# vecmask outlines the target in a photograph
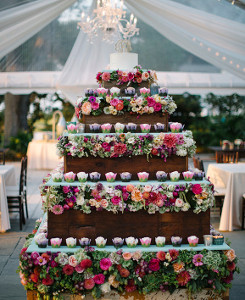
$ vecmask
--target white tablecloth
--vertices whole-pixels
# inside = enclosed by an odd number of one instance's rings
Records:
[[[4,232],[9,229],[10,229],[10,224],[8,206],[7,201],[6,190],[6,186],[14,186],[16,185],[16,181],[15,170],[14,166],[8,165],[2,165],[4,166],[0,166],[0,232]]]
[[[52,169],[56,168],[59,163],[63,161],[63,160],[58,157],[56,153],[56,147],[57,141],[31,141],[28,146],[27,154],[28,158],[28,169]]]
[[[208,168],[207,175],[216,188],[226,188],[226,192],[221,217],[219,230],[224,231],[231,231],[235,229],[241,229],[241,218],[242,200],[242,196],[245,192],[245,163],[240,163],[236,164],[209,164]]]

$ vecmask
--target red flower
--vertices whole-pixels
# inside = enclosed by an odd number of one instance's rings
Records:
[[[134,76],[134,74],[130,72],[128,74],[128,79],[129,81],[133,80]]]
[[[114,153],[118,155],[120,155],[124,154],[127,150],[126,144],[121,143],[117,143],[116,145],[115,143],[114,149]]]
[[[92,265],[92,260],[88,259],[85,259],[80,262],[80,266],[84,269],[90,268]]]
[[[192,187],[192,192],[195,194],[201,194],[202,192],[202,188],[200,184],[194,184]]]
[[[134,279],[130,279],[129,281],[128,279],[128,283],[125,287],[125,290],[129,293],[135,291],[136,290],[136,286],[134,282]]]
[[[141,78],[142,77],[142,73],[138,71],[135,73],[135,78]]]
[[[40,255],[48,261],[50,260],[50,256],[46,253],[42,253],[44,254]]]
[[[121,101],[115,106],[116,110],[121,111],[124,107],[124,105],[122,101]]]
[[[110,259],[108,258],[103,258],[102,260],[101,258],[100,264],[100,268],[105,271],[107,270],[111,267],[112,263]]]
[[[191,277],[189,273],[190,272],[184,271],[182,271],[182,272],[178,274],[176,278],[178,282],[178,283],[180,286],[184,286],[190,281]]]
[[[127,278],[130,274],[129,270],[125,269],[126,268],[121,268],[119,271],[120,275],[124,278]]]
[[[99,82],[103,81],[102,80],[101,75],[103,74],[100,72],[98,72],[96,76],[96,80]]]
[[[153,192],[151,192],[149,198],[149,202],[154,203],[157,199],[157,193]]]
[[[157,155],[158,154],[158,150],[156,148],[152,148],[151,152],[153,156],[154,155]]]
[[[178,139],[175,134],[171,133],[169,134],[165,134],[163,143],[164,143],[165,146],[169,148],[175,148],[176,146],[176,142],[177,144]]]
[[[233,279],[233,272],[230,272],[229,276],[228,276],[224,278],[223,277],[223,282],[227,283],[228,285]]]
[[[20,255],[21,255],[26,252],[27,248],[26,246],[24,249],[23,247],[20,253]]]
[[[234,271],[236,267],[235,263],[233,262],[227,262],[227,267],[229,271]]]
[[[165,257],[166,255],[164,251],[161,251],[157,252],[157,256],[156,254],[157,258],[161,261],[164,261],[165,259]]]
[[[78,119],[79,119],[80,115],[80,108],[79,107],[75,107],[75,113]]]
[[[38,281],[38,275],[33,273],[30,275],[30,279],[35,283],[39,282]]]
[[[170,249],[169,251],[170,257],[171,255],[172,261],[173,261],[177,259],[179,255],[179,251],[174,249]]]
[[[93,288],[95,285],[95,283],[93,279],[94,278],[88,278],[90,279],[85,279],[84,284],[84,288],[88,290],[94,289]]]
[[[95,275],[93,279],[96,284],[103,284],[105,281],[105,276],[102,274],[99,274]]]
[[[49,286],[51,286],[54,282],[54,280],[49,276],[51,275],[47,275],[46,278],[45,277],[42,281],[42,284]]]
[[[74,271],[74,267],[73,267],[68,264],[66,264],[63,268],[63,273],[67,275],[72,275]]]
[[[151,271],[158,271],[160,268],[160,260],[155,258],[152,258],[149,263],[148,266]]]

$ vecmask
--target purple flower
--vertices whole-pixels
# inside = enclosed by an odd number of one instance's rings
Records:
[[[194,255],[194,256],[192,261],[195,266],[199,266],[203,265],[203,264],[202,260],[203,256],[202,254],[198,254]]]
[[[46,264],[47,262],[47,260],[41,256],[40,255],[37,259],[38,265],[40,265],[41,266]]]
[[[92,96],[91,97],[90,95],[89,100],[91,103],[95,103],[96,102],[96,98]]]

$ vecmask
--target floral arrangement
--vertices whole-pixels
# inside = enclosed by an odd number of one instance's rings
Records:
[[[172,97],[168,95],[161,96],[157,94],[150,96],[150,90],[144,88],[140,90],[141,94],[139,97],[137,94],[133,95],[126,95],[129,97],[121,97],[115,93],[115,87],[110,89],[111,93],[109,93],[108,89],[101,88],[97,89],[96,96],[92,95],[78,98],[76,103],[75,110],[77,117],[80,118],[84,115],[92,115],[97,116],[103,113],[107,114],[118,115],[128,112],[132,114],[136,114],[140,115],[145,114],[160,113],[158,112],[172,114],[176,109],[177,107]]]
[[[129,84],[138,85],[143,81],[144,82],[149,82],[149,84],[157,81],[157,76],[155,71],[153,70],[148,70],[144,71],[140,65],[136,66],[135,66],[133,70],[129,71],[125,71],[117,70],[110,72],[98,72],[96,76],[96,79],[98,84],[102,84],[102,81],[108,82],[115,81],[117,82],[117,85],[121,85],[125,83]]]
[[[113,186],[104,186],[101,182],[92,187],[87,183],[82,183],[78,186],[45,186],[45,182],[41,187],[42,202],[44,211],[50,211],[56,214],[61,214],[66,210],[73,209],[82,211],[84,213],[88,214],[95,210],[99,211],[104,209],[114,213],[127,211],[134,212],[144,209],[148,211],[149,214],[171,212],[176,212],[192,210],[196,213],[204,212],[213,206],[214,202],[213,189],[213,185],[209,183],[194,184],[190,183],[179,185],[175,185],[157,182],[157,185],[134,185],[130,184]]]
[[[57,144],[58,156],[64,156],[69,155],[73,157],[86,157],[91,156],[104,158],[113,157],[130,157],[139,155],[158,156],[165,159],[172,154],[176,154],[178,156],[184,156],[188,155],[192,157],[195,153],[196,148],[191,131],[184,131],[186,132],[176,134],[172,133],[160,133],[156,135],[148,134],[142,135],[138,135],[131,133],[116,135],[111,135],[109,134],[104,136],[94,135],[81,135],[77,136],[71,135],[60,137]]]
[[[210,288],[215,290],[220,293],[231,287],[234,272],[240,272],[236,265],[237,259],[234,250],[218,251],[213,251],[203,250],[199,252],[195,251],[179,251],[175,249],[170,249],[169,251],[147,252],[136,251],[131,253],[120,250],[116,252],[99,251],[95,251],[93,247],[86,247],[73,253],[68,253],[58,252],[54,253],[48,252],[41,253],[37,252],[27,253],[26,247],[21,250],[20,257],[20,262],[18,270],[22,284],[26,290],[36,290],[39,295],[46,295],[58,297],[58,295],[64,292],[83,295],[90,294],[96,299],[108,293],[112,290],[119,292],[132,292],[137,290],[141,293],[146,294],[157,291],[167,291],[172,292],[178,288],[186,287],[190,292],[200,291],[205,288]]]

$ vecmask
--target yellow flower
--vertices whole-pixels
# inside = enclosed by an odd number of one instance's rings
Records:
[[[163,99],[161,99],[160,102],[162,105],[167,105],[167,101]]]
[[[110,103],[111,97],[112,96],[108,95],[106,97],[106,102],[109,103]]]
[[[173,267],[175,272],[178,273],[179,273],[184,270],[184,265],[186,265],[182,262],[177,263],[179,262],[175,263],[174,262]]]
[[[117,115],[117,110],[115,109],[114,108],[111,112],[112,115]]]

